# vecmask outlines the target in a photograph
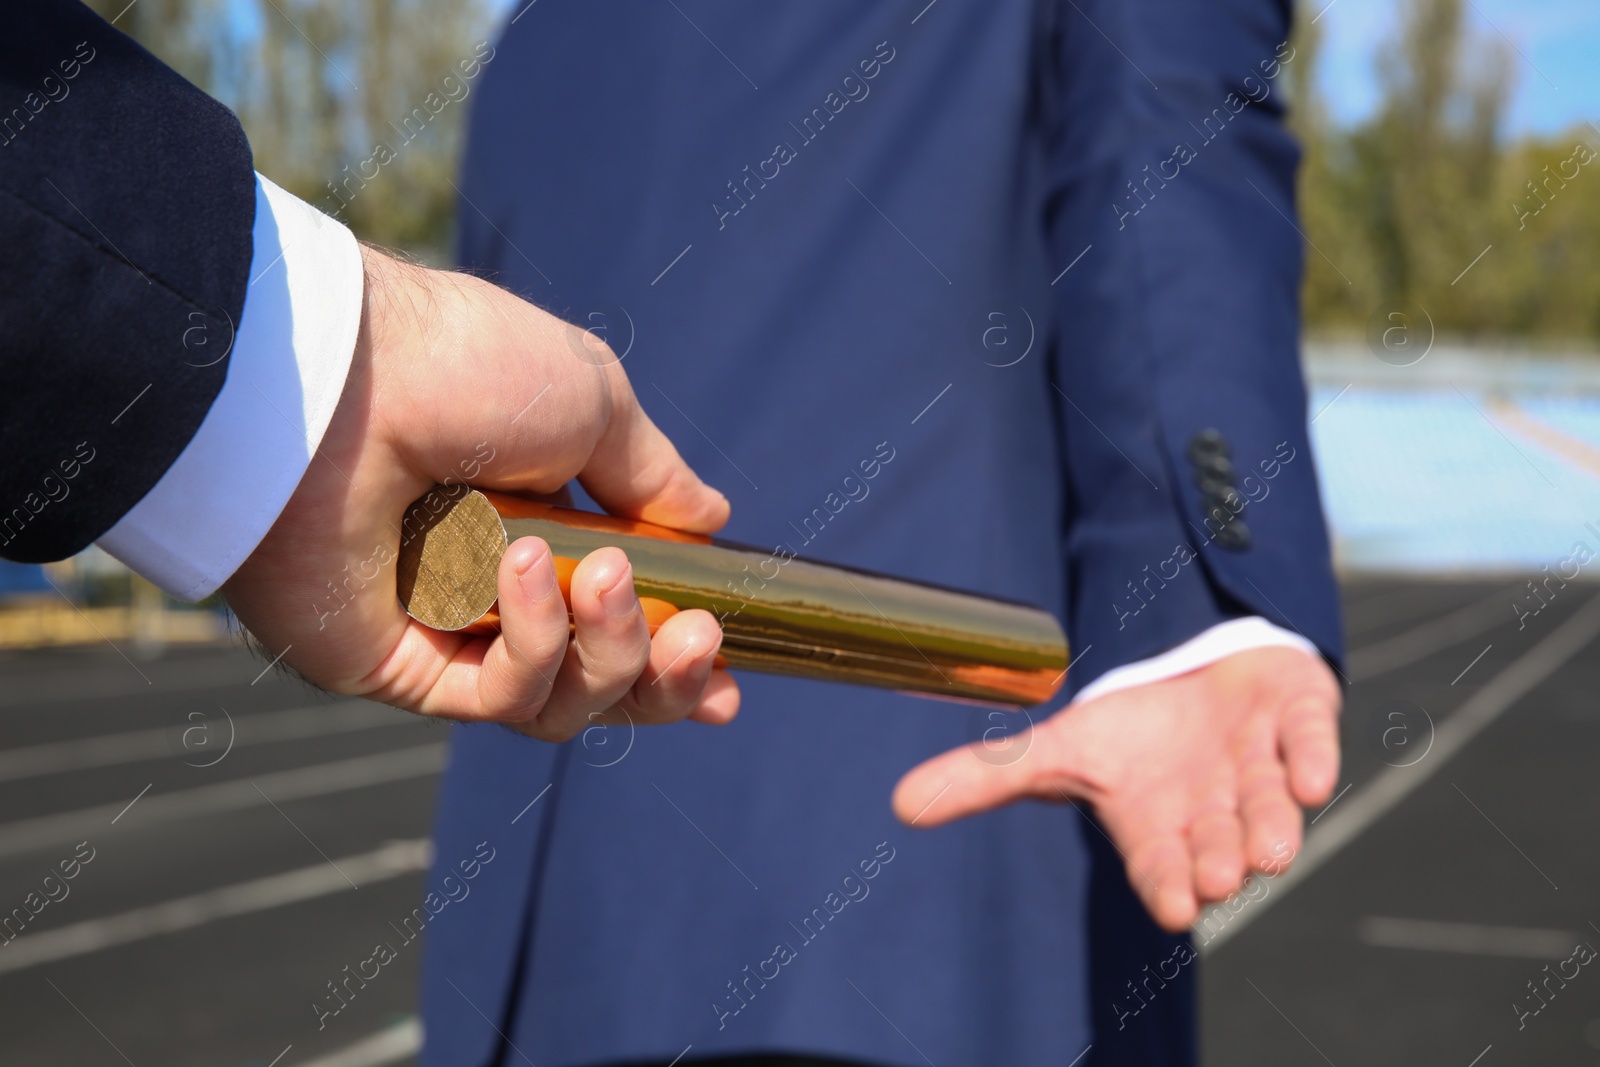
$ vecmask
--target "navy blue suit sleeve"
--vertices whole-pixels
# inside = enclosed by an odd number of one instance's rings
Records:
[[[1298,362],[1302,240],[1293,221],[1298,151],[1284,124],[1291,6],[1282,0],[1064,0],[1048,9],[1040,109],[1050,187],[1047,221],[1053,256],[1066,271],[1056,282],[1058,334],[1053,372],[1068,480],[1068,628],[1083,663],[1074,673],[1076,688],[1118,665],[1156,654],[1227,618],[1254,614],[1304,635],[1336,662],[1342,653],[1336,589],[1307,430],[1306,394]]]
[[[0,369],[5,387],[0,411],[0,557],[31,562],[59,559],[80,550],[116,523],[156,483],[193,437],[225,381],[233,334],[242,314],[251,259],[256,187],[249,145],[234,115],[75,0],[34,0],[9,6],[0,45]]]

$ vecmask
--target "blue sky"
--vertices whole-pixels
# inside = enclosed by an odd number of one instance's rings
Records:
[[[1513,95],[1508,121],[1510,133],[1555,132],[1585,120],[1600,120],[1600,0],[1466,0],[1470,32],[1489,38],[1509,40],[1522,57],[1514,56]],[[1379,48],[1396,37],[1399,4],[1392,0],[1337,0],[1323,9],[1319,24],[1324,30],[1320,84],[1334,117],[1344,124],[1370,115],[1379,94],[1374,60]]]

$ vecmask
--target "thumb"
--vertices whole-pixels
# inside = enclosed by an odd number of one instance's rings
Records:
[[[919,828],[929,828],[1000,807],[1021,798],[1034,795],[1038,787],[1038,760],[1023,752],[1018,759],[997,763],[992,751],[980,741],[942,754],[919,765],[905,775],[895,789],[892,801],[894,812],[901,821]]]
[[[674,446],[643,411],[619,362],[606,367],[612,411],[606,428],[578,478],[590,495],[611,513],[691,532],[712,533],[724,526],[729,514],[729,502],[721,493],[707,485],[680,456]]]

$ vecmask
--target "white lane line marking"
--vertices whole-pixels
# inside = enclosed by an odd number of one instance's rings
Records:
[[[54,672],[45,677],[32,679],[11,678],[6,692],[0,692],[0,711],[7,712],[75,701],[116,700],[138,693],[166,694],[203,689],[233,689],[237,683],[241,656],[231,655],[184,665],[185,674],[179,677],[165,677],[158,687],[146,677],[145,684],[154,688],[142,689],[121,684],[103,674],[95,674],[96,665],[79,665],[68,675]]]
[[[1419,596],[1417,588],[1408,583],[1399,588],[1366,596],[1346,603],[1346,645],[1354,647],[1357,637],[1363,638],[1374,632],[1403,623],[1415,624],[1417,620],[1441,616],[1445,611],[1460,608],[1465,602],[1455,598],[1455,587],[1446,587],[1446,596],[1453,598],[1442,602],[1432,596]],[[1520,583],[1507,587],[1505,596],[1515,598],[1519,589],[1526,590]]]
[[[1558,959],[1571,953],[1577,935],[1569,931],[1539,928],[1493,926],[1377,916],[1366,916],[1357,925],[1357,937],[1365,944],[1377,947],[1544,960]]]
[[[422,1049],[423,1031],[420,1020],[413,1016],[332,1053],[301,1063],[296,1067],[385,1067],[416,1055]]]
[[[1490,1043],[1467,1067],[1474,1067],[1493,1046]]]
[[[223,919],[246,915],[350,890],[346,880],[321,863],[313,866],[238,883],[116,914],[17,937],[0,952],[0,973],[9,973],[159,936],[192,929]],[[369,852],[341,858],[341,863],[369,884],[425,870],[432,858],[428,839],[394,841]]]
[[[1427,621],[1418,626],[1351,652],[1348,659],[1350,677],[1356,681],[1362,681],[1415,662],[1508,621],[1506,593],[1501,589],[1480,600],[1448,614]]]
[[[268,1067],[276,1067],[277,1063],[294,1047],[291,1043],[268,1064]]]
[[[1600,635],[1600,594],[1596,594],[1555,630],[1494,677],[1437,728],[1430,757],[1407,767],[1388,767],[1307,838],[1291,869],[1276,878],[1266,880],[1270,893],[1239,913],[1199,949],[1203,957],[1235,936],[1411,794],[1505,712]]]
[[[135,805],[153,786],[153,782],[142,789],[139,794],[122,809],[111,821],[113,825]]]
[[[354,890],[360,888],[304,831],[274,802],[252,780],[252,785],[261,796],[283,817],[286,822],[300,834],[325,861],[337,871]]]
[[[1474,666],[1492,648],[1492,642],[1470,662],[1456,677],[1451,684],[1453,687]]]
[[[183,754],[177,727],[158,727],[58,742],[52,742],[0,751],[0,783],[59,773],[165,759]],[[411,720],[380,705],[354,701],[259,713],[237,719],[240,729],[234,747],[307,739],[389,726],[408,725]]]
[[[436,774],[444,768],[447,745],[435,743],[257,776],[254,780],[282,801],[320,796]],[[151,796],[141,811],[141,827],[262,806],[266,803],[251,780],[241,779]],[[0,856],[10,856],[81,839],[82,832],[117,813],[116,803],[31,818],[0,825]]]
[[[1332,808],[1345,793],[1353,786],[1353,782],[1346,784],[1319,814],[1310,820],[1310,825],[1314,825],[1328,810]]]

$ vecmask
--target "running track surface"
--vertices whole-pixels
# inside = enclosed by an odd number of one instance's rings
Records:
[[[320,1030],[312,1004],[346,965],[356,966],[416,902],[447,728],[380,707],[319,696],[237,649],[180,650],[146,661],[106,646],[0,656],[0,915],[43,899],[44,876],[88,847],[94,854],[0,953],[0,1063],[367,1067],[415,1060],[418,951],[410,945]],[[1350,655],[1340,798],[1315,816],[1296,874],[1263,885],[1200,933],[1204,1062],[1215,1067],[1444,1064],[1460,1066],[1600,1063],[1600,968],[1564,963],[1578,942],[1600,945],[1600,591],[1577,583],[1558,590],[1520,628],[1514,608],[1525,579],[1446,583],[1368,579],[1344,585]],[[1578,971],[1535,1001],[1526,983]]]

